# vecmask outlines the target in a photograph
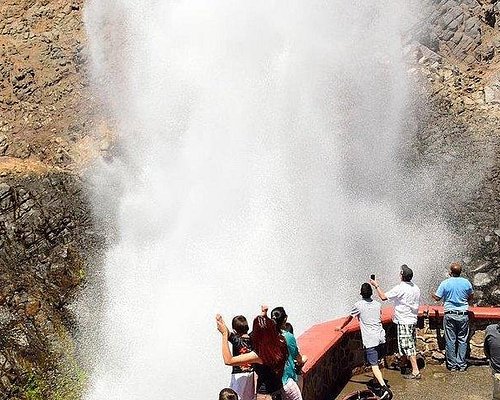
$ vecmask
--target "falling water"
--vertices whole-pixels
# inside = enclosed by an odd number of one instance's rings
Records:
[[[437,220],[423,217],[418,207],[421,186],[402,161],[411,131],[405,122],[411,101],[401,38],[411,24],[410,4],[397,0],[290,0],[282,1],[176,0],[87,0],[86,17],[96,93],[106,106],[102,109],[117,131],[119,152],[111,163],[101,162],[93,172],[96,214],[113,213],[115,230],[101,268],[105,299],[101,316],[81,324],[98,324],[101,333],[86,343],[95,352],[87,400],[178,399],[212,399],[229,381],[230,369],[223,365],[213,316],[220,311],[229,323],[232,316],[241,313],[252,319],[262,303],[284,306],[299,334],[310,325],[344,313],[368,275],[374,272],[388,283],[396,283],[398,266],[405,261],[420,272],[446,256],[449,236]]]

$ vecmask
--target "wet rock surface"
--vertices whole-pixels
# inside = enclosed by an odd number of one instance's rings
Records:
[[[422,16],[424,22],[413,30],[414,41],[408,44],[410,66],[409,73],[425,91],[419,93],[429,106],[419,109],[418,132],[415,139],[415,164],[430,171],[435,179],[433,188],[439,201],[440,214],[445,218],[451,231],[464,246],[464,252],[456,257],[465,267],[465,274],[476,285],[476,301],[478,305],[498,304],[500,260],[500,142],[500,110],[497,96],[500,61],[498,50],[500,43],[500,1],[475,1],[440,0],[427,3],[427,13]]]
[[[75,328],[71,311],[68,307],[86,280],[86,273],[95,248],[99,247],[98,240],[92,232],[92,223],[86,199],[82,193],[82,182],[78,176],[57,170],[39,173],[4,174],[0,184],[0,399],[20,399],[77,398],[85,380],[85,372],[79,367],[71,335]]]

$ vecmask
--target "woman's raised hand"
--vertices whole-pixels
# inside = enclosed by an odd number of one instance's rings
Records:
[[[220,333],[224,335],[229,333],[228,329],[221,315],[217,313],[216,318],[217,328]]]

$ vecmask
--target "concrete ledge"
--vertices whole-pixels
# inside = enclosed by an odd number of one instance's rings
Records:
[[[337,395],[350,377],[354,368],[363,366],[364,362],[363,350],[360,333],[359,323],[354,319],[342,332],[334,330],[345,322],[345,317],[312,326],[298,338],[298,343],[301,353],[308,355],[308,361],[303,368],[304,385],[303,396],[305,400],[323,400]],[[500,321],[500,307],[470,307],[471,321],[476,321],[480,326],[495,321]],[[383,308],[382,313],[382,322],[385,327],[389,353],[397,349],[395,328],[392,322],[393,308]],[[436,306],[422,305],[419,310],[419,326],[423,324],[426,319],[437,321],[444,316],[443,306]]]

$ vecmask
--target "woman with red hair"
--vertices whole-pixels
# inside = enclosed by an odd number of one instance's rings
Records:
[[[257,395],[256,400],[282,400],[282,378],[284,367],[288,354],[286,342],[284,338],[279,332],[274,321],[267,316],[267,307],[262,306],[262,315],[255,318],[253,322],[253,328],[251,336],[254,350],[248,353],[234,356],[231,353],[228,342],[229,331],[220,314],[216,315],[217,328],[222,335],[222,353],[225,365],[236,366],[250,363],[254,365],[254,369],[257,374],[257,384],[256,389]]]

